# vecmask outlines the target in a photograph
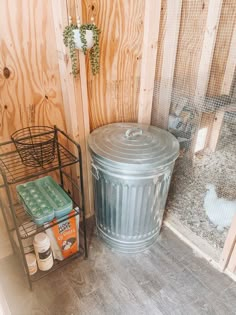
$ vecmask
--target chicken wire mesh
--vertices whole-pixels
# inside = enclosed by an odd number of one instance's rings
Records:
[[[224,1],[219,24],[206,97],[195,102],[195,92],[206,22],[208,1],[184,0],[182,4],[181,20],[175,65],[173,85],[168,124],[169,131],[176,136],[180,143],[181,152],[175,168],[167,204],[168,215],[173,215],[196,234],[207,240],[211,245],[217,248],[223,247],[232,217],[236,212],[236,82],[236,71],[233,78],[228,91],[224,90],[223,83],[232,38],[236,28],[236,3],[232,0]],[[153,100],[152,124],[158,126],[157,112],[160,87],[161,73],[161,61],[163,50],[163,41],[165,30],[165,18],[166,2],[163,0],[159,37],[157,62]],[[220,127],[213,127],[216,119],[223,121]]]

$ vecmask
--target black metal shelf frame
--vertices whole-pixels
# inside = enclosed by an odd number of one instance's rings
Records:
[[[47,271],[41,271],[38,269],[37,273],[33,275],[29,275],[31,283],[30,284],[30,288],[32,288],[32,283],[37,281],[45,277],[49,274],[57,270],[71,262],[72,260],[77,259],[83,259],[85,256],[85,250],[82,244],[80,242],[79,247],[79,248],[77,252],[65,259],[61,261],[54,259],[54,263],[52,267],[52,268]],[[21,253],[19,248],[15,242],[14,243],[14,250],[17,254],[18,252],[18,256],[21,256]],[[24,269],[25,274],[28,276],[27,273],[28,273],[28,269],[29,268],[25,269],[26,267],[21,258],[21,262]]]
[[[18,228],[22,227],[22,231],[23,237],[21,234],[21,239],[26,239],[46,230],[67,220],[68,219],[76,216],[79,215],[79,208],[75,205],[73,209],[70,214],[60,218],[56,220],[56,223],[52,221],[46,224],[38,226],[39,225],[33,225],[27,228],[23,227],[23,223],[29,223],[33,222],[32,219],[26,212],[21,204],[16,204],[18,205],[14,205],[16,217],[17,219],[17,226]]]
[[[5,189],[8,201],[8,206],[4,205],[0,198],[0,206],[2,209],[3,216],[11,243],[14,252],[15,250],[15,243],[13,239],[9,222],[7,212],[10,208],[10,213],[12,217],[18,240],[20,252],[23,264],[26,271],[30,288],[32,289],[32,282],[40,279],[44,277],[48,274],[61,267],[74,258],[83,256],[86,258],[88,255],[87,247],[86,228],[84,201],[84,190],[83,183],[82,160],[80,145],[68,136],[65,132],[55,126],[51,133],[55,132],[56,138],[56,152],[55,157],[52,163],[46,165],[33,167],[24,165],[18,153],[15,149],[12,150],[13,145],[12,141],[5,142],[0,145],[0,152],[0,175],[2,179],[0,184],[0,188]],[[22,241],[24,238],[30,237],[51,227],[56,224],[51,223],[46,228],[44,225],[37,227],[37,231],[33,234],[32,231],[25,231],[25,237],[20,236],[19,227],[25,222],[30,222],[32,219],[25,212],[22,205],[14,203],[11,191],[10,186],[21,182],[25,182],[31,179],[36,178],[45,174],[53,172],[54,171],[59,171],[60,183],[61,186],[64,190],[64,180],[66,179],[73,188],[73,192],[79,195],[79,203],[73,200],[74,206],[73,213],[69,216],[72,217],[80,214],[81,221],[79,229],[82,234],[82,239],[80,236],[80,250],[74,255],[62,261],[55,261],[54,266],[47,272],[42,272],[38,271],[36,275],[30,276],[29,274]],[[78,184],[65,169],[74,165],[78,165],[79,171],[79,176],[76,176],[79,182]],[[56,225],[68,219],[68,216],[58,219]],[[83,238],[83,246],[81,243]],[[68,195],[72,198],[70,194]]]

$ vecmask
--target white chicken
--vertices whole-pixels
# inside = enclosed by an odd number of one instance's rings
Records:
[[[234,216],[236,215],[236,200],[231,201],[223,198],[219,198],[217,195],[215,187],[213,184],[207,184],[206,187],[207,191],[204,200],[204,208],[209,219],[213,224],[217,226],[218,231],[223,231],[223,229],[230,226]]]

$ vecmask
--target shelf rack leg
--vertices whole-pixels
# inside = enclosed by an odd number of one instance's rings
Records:
[[[89,257],[88,256],[87,241],[86,224],[86,220],[84,202],[84,191],[83,180],[82,161],[82,155],[80,145],[74,141],[65,134],[65,132],[64,132],[55,126],[54,127],[56,131],[56,138],[57,136],[58,131],[62,134],[74,144],[77,148],[79,159],[80,178],[81,196],[82,198],[81,207],[83,222],[84,243],[85,258]],[[63,184],[63,173],[60,166],[60,174],[62,182]],[[58,158],[60,158],[60,153],[59,146],[57,146],[57,147],[59,151]],[[61,165],[60,163],[60,159],[59,161],[59,165]]]
[[[28,269],[28,267],[25,256],[20,234],[18,227],[17,221],[15,213],[10,191],[9,187],[7,183],[7,179],[5,175],[6,174],[2,174],[4,180],[5,186],[6,191],[9,204],[11,212],[16,230],[18,240],[20,248],[20,251],[22,258],[26,274],[27,274],[28,281],[30,289],[31,291],[32,289],[32,285]]]
[[[78,147],[79,155],[80,164],[79,162],[80,172],[80,182],[81,188],[82,204],[83,222],[83,228],[84,238],[84,242],[85,258],[89,257],[88,256],[87,242],[86,227],[86,218],[85,214],[84,199],[84,192],[83,179],[82,162],[82,156],[80,147]]]
[[[62,166],[60,153],[58,138],[58,130],[56,126],[54,126],[55,134],[56,143],[57,151],[59,166],[60,180],[62,188],[64,188],[64,182],[61,166]]]

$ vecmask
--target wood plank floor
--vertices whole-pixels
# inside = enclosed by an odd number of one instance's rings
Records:
[[[33,292],[29,290],[18,260],[13,256],[0,260],[0,283],[5,293],[12,315],[26,315],[30,314],[37,315],[71,315],[120,314],[124,315],[149,314],[183,315],[206,314],[220,314],[225,315],[236,314],[236,284],[231,279],[215,270],[205,261],[195,256],[189,247],[182,242],[167,228],[163,228],[162,232],[157,243],[143,253],[128,256],[112,251],[101,242],[94,233],[91,238],[89,260],[75,261],[63,268],[34,284]]]

